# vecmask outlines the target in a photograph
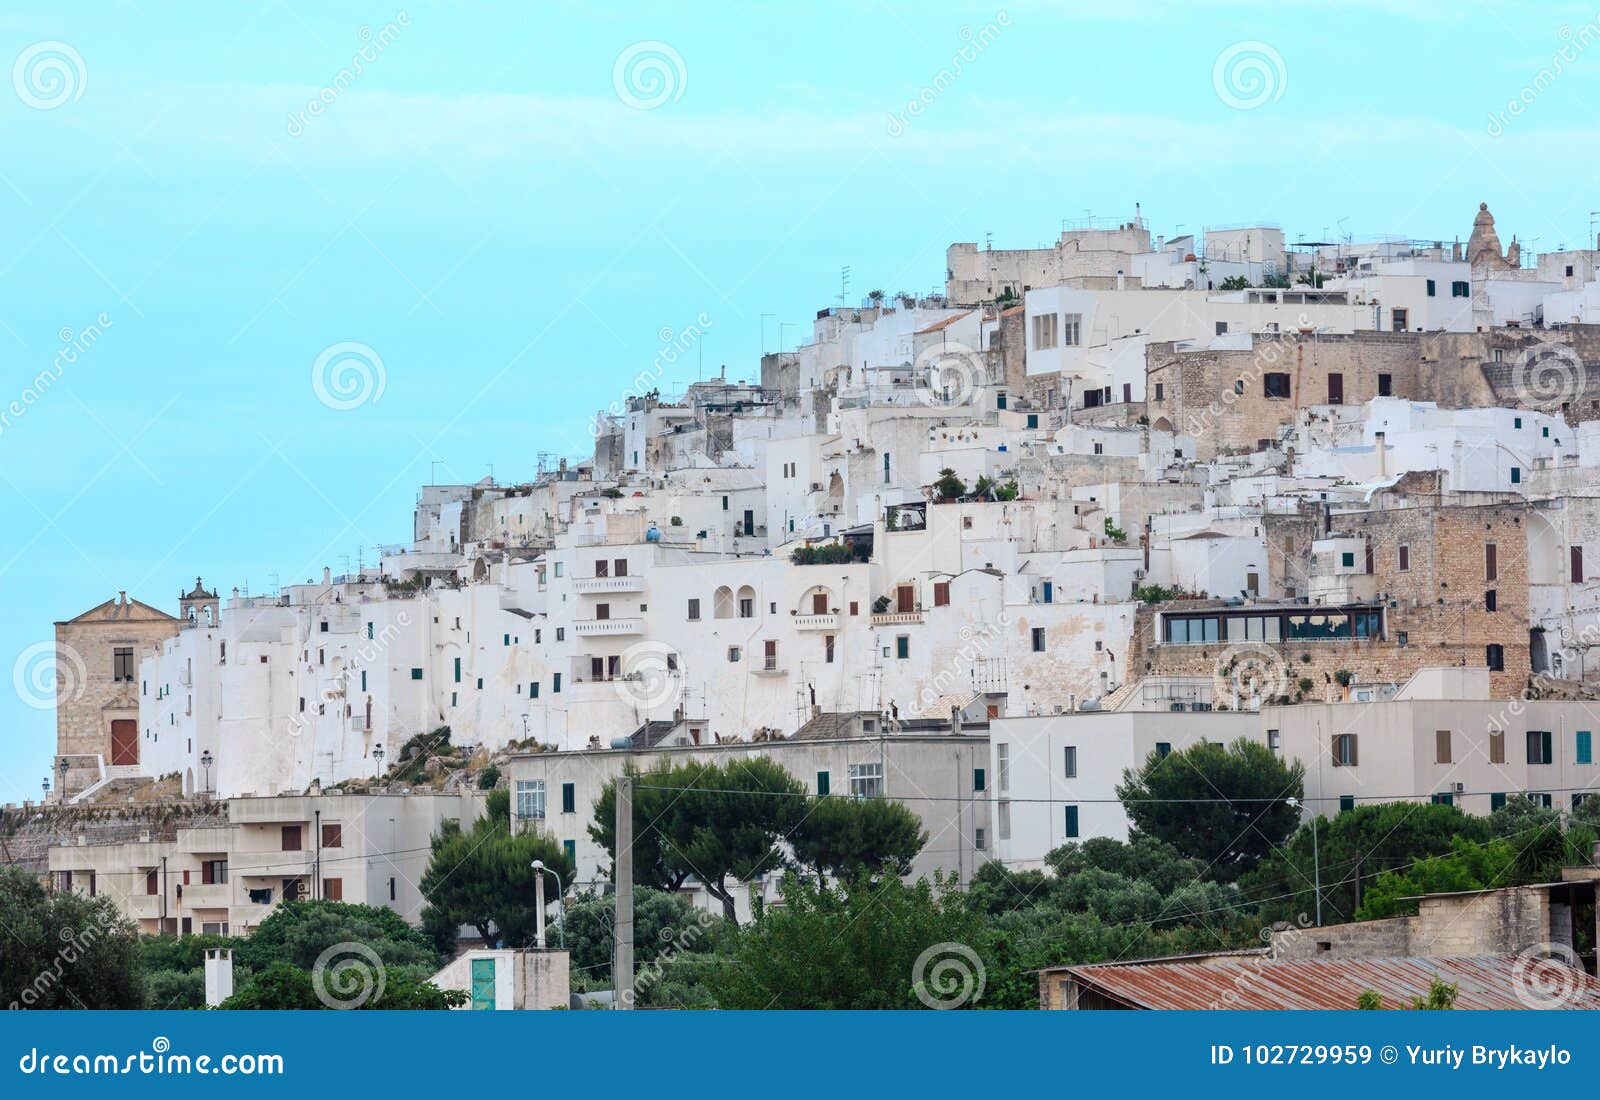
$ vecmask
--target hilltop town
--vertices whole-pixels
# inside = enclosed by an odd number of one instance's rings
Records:
[[[819,309],[803,342],[667,396],[659,382],[704,336],[704,316],[662,333],[661,352],[621,394],[596,393],[592,454],[540,458],[528,479],[421,487],[410,540],[355,568],[258,594],[194,579],[175,596],[125,591],[56,622],[58,742],[45,802],[65,824],[40,829],[32,859],[64,886],[130,881],[117,904],[146,931],[240,934],[295,897],[366,901],[419,921],[430,840],[446,821],[472,822],[487,790],[507,791],[513,831],[543,833],[568,857],[579,887],[604,891],[612,856],[593,828],[596,802],[623,773],[682,762],[774,761],[814,796],[900,801],[927,831],[906,878],[1057,872],[1062,845],[1137,837],[1124,771],[1206,744],[1254,743],[1305,774],[1291,824],[1385,803],[1444,804],[1480,818],[1524,802],[1572,815],[1600,781],[1592,743],[1600,634],[1600,246],[1527,255],[1483,206],[1462,216],[1466,240],[1292,240],[1270,223],[1159,237],[1142,217],[1065,227],[1051,248],[949,245],[942,295],[882,293]],[[690,879],[681,893],[740,922],[781,895],[776,865],[727,894]],[[1128,999],[1115,973],[1040,978],[1047,1006],[1068,994]],[[154,805],[196,816],[164,831],[139,816]]]

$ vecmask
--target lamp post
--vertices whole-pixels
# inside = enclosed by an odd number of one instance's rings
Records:
[[[385,753],[381,743],[374,746],[371,752],[372,757],[378,770],[378,777],[381,778],[383,773],[382,763],[385,756]]]
[[[44,801],[48,801],[48,797],[51,787],[51,779],[47,776],[42,779],[42,788],[44,797]]]
[[[1322,902],[1320,876],[1320,859],[1318,829],[1318,815],[1313,814],[1312,822],[1313,833],[1314,880],[1316,924],[1319,928],[1322,924]],[[1289,805],[1298,809],[1302,806],[1300,800],[1292,797],[1286,801]]]
[[[211,767],[214,762],[214,758],[209,750],[204,750],[201,756],[200,761],[204,770],[205,782],[205,791],[208,795],[212,790],[209,778],[209,772]]]
[[[564,931],[564,901],[559,873],[545,865],[543,861],[536,859],[530,864],[536,875],[536,946],[541,950],[546,949],[544,875],[549,874],[555,878],[557,891],[558,915],[558,932],[562,948],[565,948]]]
[[[57,784],[58,796],[60,800],[65,801],[67,793],[67,777],[70,766],[69,759],[64,756],[60,758],[59,764],[60,778]]]

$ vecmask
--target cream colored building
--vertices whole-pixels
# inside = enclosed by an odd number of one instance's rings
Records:
[[[174,836],[100,845],[55,846],[49,850],[49,868],[56,887],[109,898],[144,932],[248,934],[282,901],[319,898],[393,908],[411,923],[418,923],[424,902],[419,887],[430,853],[430,840],[447,819],[468,827],[481,814],[485,795],[472,791],[453,794],[411,793],[234,798],[227,802],[227,824],[177,829]]]

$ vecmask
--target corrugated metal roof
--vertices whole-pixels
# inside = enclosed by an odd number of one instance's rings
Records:
[[[1222,959],[1201,963],[1160,963],[1136,965],[1096,965],[1060,968],[1087,987],[1135,1008],[1174,1010],[1257,1009],[1354,1009],[1363,990],[1377,991],[1388,1008],[1407,1008],[1414,997],[1425,997],[1435,976],[1458,986],[1456,1009],[1519,1009],[1537,1007],[1600,1010],[1600,981],[1557,961],[1509,956],[1461,956],[1312,960]]]

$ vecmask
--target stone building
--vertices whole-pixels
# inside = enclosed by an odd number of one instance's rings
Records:
[[[118,774],[110,769],[125,768],[128,775],[136,774],[140,756],[139,707],[139,661],[159,649],[161,642],[178,634],[181,620],[137,600],[130,600],[125,592],[73,618],[54,623],[57,659],[57,747],[53,781],[63,798]]]

